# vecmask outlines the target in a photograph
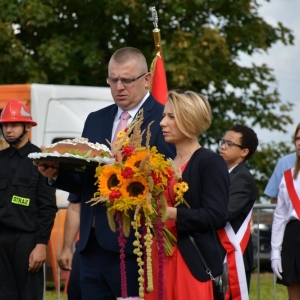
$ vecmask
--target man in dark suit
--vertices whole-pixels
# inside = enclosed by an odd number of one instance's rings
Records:
[[[256,133],[249,127],[242,125],[236,125],[228,130],[219,144],[220,148],[220,155],[223,157],[227,164],[230,175],[229,205],[228,208],[228,222],[231,226],[235,234],[239,231],[243,224],[247,229],[245,222],[248,222],[249,216],[250,215],[256,199],[256,189],[254,180],[246,165],[246,161],[253,155],[257,148],[258,144],[258,139]],[[243,257],[246,275],[247,285],[249,290],[251,274],[253,267],[253,247],[251,237],[248,230],[244,235],[245,240],[244,241],[246,246],[243,253]]]
[[[83,300],[114,300],[121,295],[121,284],[118,234],[111,231],[108,224],[105,205],[91,206],[85,202],[90,200],[96,191],[95,180],[95,169],[87,168],[83,176],[78,176],[59,169],[53,165],[39,165],[39,170],[44,176],[55,179],[54,186],[72,193],[81,195],[80,224],[80,238],[78,248],[80,255],[80,281]],[[150,122],[155,121],[151,126],[150,146],[156,146],[159,152],[165,154],[166,158],[175,156],[175,148],[173,144],[166,143],[159,124],[162,118],[163,106],[155,100],[148,90],[151,78],[144,55],[138,49],[127,47],[118,50],[113,54],[109,62],[107,82],[110,86],[115,104],[89,114],[84,125],[82,136],[89,139],[89,142],[106,144],[108,146],[107,140],[112,140],[119,122],[120,117],[123,111],[127,111],[130,115],[130,123],[139,110],[143,109],[144,120],[140,130],[144,130]],[[126,257],[126,268],[128,296],[138,296],[138,269],[132,243],[134,239],[133,233],[127,240],[125,251]],[[145,143],[145,136],[142,142]]]

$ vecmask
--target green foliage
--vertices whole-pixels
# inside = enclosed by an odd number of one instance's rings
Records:
[[[107,63],[112,53],[117,49],[124,46],[132,46],[141,49],[150,64],[155,54],[152,31],[153,27],[150,8],[154,5],[158,13],[159,25],[161,32],[166,71],[169,88],[179,88],[190,89],[203,93],[210,101],[213,111],[214,120],[210,129],[202,138],[205,144],[213,146],[233,123],[242,123],[251,126],[257,125],[263,128],[285,132],[284,127],[292,122],[288,112],[292,109],[291,103],[283,103],[277,90],[273,70],[264,64],[245,67],[239,65],[239,54],[244,53],[249,54],[267,52],[277,41],[287,45],[293,44],[293,36],[290,30],[279,23],[274,27],[264,21],[258,14],[258,4],[256,0],[218,0],[164,0],[160,1],[110,0],[0,0],[0,84],[19,83],[44,83],[101,86],[106,85]],[[255,161],[254,169],[260,170],[261,175],[256,178],[258,183],[265,184],[278,157],[284,154],[285,149],[272,144],[255,156],[268,159]],[[264,187],[260,186],[259,191],[260,197]],[[277,150],[271,151],[274,146]]]

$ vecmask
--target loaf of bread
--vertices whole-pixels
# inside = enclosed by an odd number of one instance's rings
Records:
[[[90,143],[87,138],[80,137],[72,140],[70,139],[63,140],[46,147],[43,153],[54,153],[56,152],[62,155],[67,153],[70,154],[77,155],[81,156],[85,158],[92,158],[99,157],[103,158],[105,157],[112,158],[111,152],[107,146],[102,144],[96,143]]]

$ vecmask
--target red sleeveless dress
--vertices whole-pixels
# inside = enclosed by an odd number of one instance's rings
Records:
[[[199,281],[192,275],[181,254],[176,244],[175,246],[174,244],[172,254],[169,256],[164,255],[164,270],[163,285],[164,295],[163,300],[213,300],[213,289],[211,280],[204,282]],[[159,260],[156,240],[154,239],[152,246],[153,283],[154,287],[154,290],[150,292],[145,291],[145,300],[158,300],[158,262]],[[173,207],[175,203],[175,194],[173,188],[176,181],[172,178],[168,190],[165,194],[167,200],[168,206]],[[176,221],[166,220],[166,226],[171,233],[176,237],[177,237]],[[181,168],[182,173],[187,164],[186,162]]]

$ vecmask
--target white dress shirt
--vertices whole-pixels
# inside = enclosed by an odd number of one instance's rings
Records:
[[[134,117],[140,108],[146,100],[150,94],[148,91],[142,100],[137,106],[132,109],[127,111],[130,115],[131,116],[128,121],[127,124],[130,124],[132,121]],[[118,107],[118,111],[115,117],[112,130],[111,140],[113,139],[116,129],[120,120],[120,117],[123,111],[120,107]]]
[[[285,228],[288,222],[292,220],[298,220],[297,214],[294,208],[288,193],[284,176],[283,177],[279,186],[279,191],[278,195],[276,208],[274,212],[272,228],[271,243],[272,248],[271,255],[271,259],[280,259],[282,255],[280,255],[283,239]],[[293,179],[293,183],[297,194],[300,199],[300,174],[298,174],[297,180]],[[294,169],[292,167],[292,175]]]

